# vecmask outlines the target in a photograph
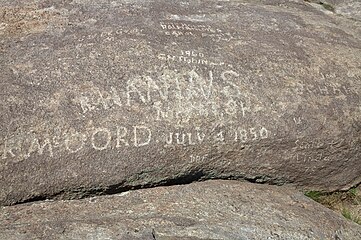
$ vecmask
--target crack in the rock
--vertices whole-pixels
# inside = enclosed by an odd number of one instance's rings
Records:
[[[284,179],[278,179],[263,175],[252,176],[236,175],[238,176],[233,175],[215,176],[202,170],[196,169],[183,174],[172,178],[168,178],[157,182],[140,185],[127,185],[127,181],[123,181],[119,183],[103,187],[86,188],[70,189],[60,191],[54,194],[46,194],[39,196],[35,196],[31,198],[11,204],[12,205],[31,203],[48,200],[72,200],[88,198],[98,196],[113,195],[132,190],[147,189],[149,188],[190,184],[191,183],[204,181],[209,180],[241,180],[253,183],[259,184],[282,185],[290,182]]]
[[[335,7],[328,3],[323,1],[317,0],[304,0],[305,2],[314,3],[320,5],[325,9],[332,12],[335,12]]]
[[[119,183],[103,187],[89,188],[83,188],[63,190],[51,195],[50,194],[38,196],[14,203],[11,205],[15,205],[29,203],[34,203],[47,200],[75,200],[88,198],[98,196],[106,196],[118,194],[132,190],[147,189],[157,187],[184,185],[209,180],[233,180],[244,181],[256,184],[283,185],[292,183],[291,181],[281,178],[272,178],[271,176],[261,175],[249,176],[238,174],[240,175],[231,175],[231,174],[220,176],[211,174],[199,169],[196,169],[172,178],[168,178],[157,182],[137,185],[127,185],[126,180]],[[354,187],[361,185],[361,183],[354,185]],[[337,192],[338,191],[332,191],[328,193]]]
[[[48,200],[71,200],[88,198],[98,196],[113,195],[132,190],[146,189],[150,188],[170,186],[183,185],[209,180],[233,180],[244,181],[257,184],[282,185],[287,184],[291,184],[292,182],[284,178],[277,178],[265,175],[249,175],[238,173],[235,175],[218,173],[211,171],[206,171],[202,169],[193,169],[175,176],[161,180],[144,184],[133,185],[125,180],[112,185],[93,187],[85,187],[74,189],[65,189],[53,194],[46,194],[27,199],[23,201],[16,202],[10,205],[31,203]]]
[[[152,232],[151,232],[153,240],[157,240],[155,233],[155,231],[156,230],[152,229]]]
[[[337,16],[350,20],[357,22],[360,22],[360,20],[352,17],[346,16],[340,13],[337,13],[336,11],[336,7],[332,5],[331,4],[324,1],[316,0],[304,0],[304,2],[306,2],[321,5],[324,9],[333,13]]]

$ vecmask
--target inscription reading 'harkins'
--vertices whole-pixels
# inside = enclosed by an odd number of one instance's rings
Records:
[[[153,118],[158,121],[163,120],[168,120],[178,122],[188,122],[191,118],[200,116],[205,117],[211,116],[220,119],[227,117],[245,117],[252,112],[252,106],[248,91],[241,90],[239,78],[239,74],[231,70],[222,72],[218,77],[210,70],[207,75],[201,75],[194,70],[181,73],[174,71],[167,70],[162,75],[155,77],[147,75],[134,77],[126,81],[126,84],[124,88],[110,86],[106,91],[94,86],[86,91],[81,92],[75,100],[79,105],[84,114],[92,111],[114,109],[118,109],[135,105],[138,107],[144,107],[150,109],[154,113]]]

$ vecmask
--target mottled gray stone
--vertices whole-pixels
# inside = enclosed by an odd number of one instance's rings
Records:
[[[0,5],[0,151],[0,205],[7,205],[36,199],[55,198],[73,198],[117,192],[132,188],[191,182],[198,179],[227,178],[279,184],[290,183],[300,187],[324,190],[344,189],[361,182],[361,106],[360,102],[361,82],[361,34],[356,22],[336,14],[328,14],[303,1],[142,1],[138,0],[120,1],[93,0],[55,1],[25,1],[1,0]]]
[[[323,1],[312,1],[316,3],[317,3],[322,6],[322,5],[327,8],[330,7],[333,12],[340,15],[357,21],[361,21],[361,2],[358,0],[327,0]]]
[[[126,192],[120,195],[104,196],[80,200],[46,202],[3,207],[0,212],[0,238],[9,240],[34,239],[44,239],[48,240],[57,239],[116,239],[169,240],[252,240],[278,239],[301,240],[357,240],[361,239],[361,227],[317,203],[307,198],[303,194],[288,188],[230,181],[219,180],[178,186],[160,187]]]

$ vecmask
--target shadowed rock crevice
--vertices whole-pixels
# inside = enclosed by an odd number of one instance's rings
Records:
[[[168,178],[157,182],[138,185],[130,185],[126,181],[116,184],[103,187],[90,188],[92,187],[74,189],[64,190],[54,194],[46,194],[27,199],[27,200],[17,202],[11,205],[34,203],[49,200],[73,200],[89,198],[97,196],[113,195],[123,193],[132,190],[136,190],[160,187],[183,185],[187,185],[193,183],[214,180],[235,180],[243,182],[247,182],[257,184],[267,184],[280,186],[286,184],[292,184],[286,179],[278,178],[273,178],[269,176],[248,176],[248,177],[240,175],[236,176],[230,175],[223,175],[215,177],[213,173],[208,173],[200,169],[190,171],[173,178]]]
[[[183,185],[136,190],[117,195],[96,197],[91,200],[58,201],[27,205],[20,205],[2,208],[0,212],[0,239],[12,240],[27,239],[97,239],[168,240],[217,240],[252,239],[256,240],[273,239],[302,239],[317,240],[322,239],[333,240],[338,239],[357,240],[361,239],[361,227],[345,219],[340,215],[307,198],[301,193],[285,186],[280,187],[234,181],[213,181],[200,182]]]
[[[333,5],[323,1],[315,0],[305,0],[305,2],[313,3],[318,4],[324,8],[325,9],[332,12],[335,12],[335,7]]]
[[[359,28],[359,24],[361,23],[361,2],[356,0],[303,0],[313,5],[315,7],[320,9],[324,11],[325,10],[335,14],[336,15],[343,18],[347,18],[349,20],[355,21],[357,27]]]

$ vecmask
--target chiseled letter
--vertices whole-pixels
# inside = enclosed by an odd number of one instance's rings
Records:
[[[79,151],[83,148],[84,144],[85,137],[81,134],[77,132],[66,136],[65,141],[65,146],[67,150],[71,153],[75,153]],[[73,139],[75,139],[79,141],[80,143],[76,148],[72,148],[70,147],[70,143],[71,143]]]
[[[104,150],[108,148],[111,142],[111,132],[106,128],[96,128],[91,137],[91,141],[92,147],[96,150],[100,150],[98,151]],[[102,133],[106,135],[106,139],[105,143],[101,146],[96,144],[95,141],[95,137],[98,133]]]
[[[34,138],[29,148],[27,156],[30,157],[31,153],[35,152],[36,151],[40,154],[38,155],[42,155],[44,152],[45,147],[48,146],[49,154],[52,158],[53,156],[53,148],[51,142],[48,138],[45,139],[43,144],[42,145],[40,144],[38,139],[36,138]]]
[[[9,153],[11,157],[15,157],[16,156],[13,152],[14,149],[19,149],[19,147],[16,147],[12,145],[14,144],[9,145],[9,144],[5,139],[4,144],[2,159],[6,159],[8,154]],[[20,144],[19,145],[20,147]]]
[[[142,126],[134,126],[133,130],[134,134],[134,146],[138,147],[143,146],[145,146],[149,144],[151,140],[152,133],[150,129],[148,127]],[[145,138],[141,139],[140,139],[140,135],[141,135]],[[139,133],[142,132],[143,132],[143,134]]]
[[[128,141],[123,138],[126,137],[127,133],[128,132],[126,127],[121,127],[117,126],[117,141],[116,148],[117,148],[121,147],[121,141],[125,146],[129,146],[129,145]]]
[[[139,79],[136,79],[132,80],[128,80],[126,89],[127,101],[127,106],[131,106],[131,94],[137,94],[142,103],[146,103],[147,102],[146,98],[142,95],[141,91],[135,86],[135,83],[136,81],[141,82],[141,80]]]

